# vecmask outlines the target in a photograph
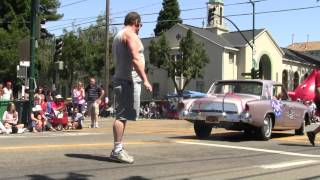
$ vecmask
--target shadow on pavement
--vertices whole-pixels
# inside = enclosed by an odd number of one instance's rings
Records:
[[[286,143],[279,143],[279,145],[287,146],[298,147],[314,147],[310,144],[300,144]]]
[[[90,178],[88,177],[93,177],[92,175],[88,175],[75,173],[70,172],[67,177],[62,179],[63,180],[87,180]],[[47,176],[43,175],[28,175],[26,176],[30,178],[30,180],[56,180],[53,178],[51,178]]]
[[[224,132],[222,133],[216,133],[210,134],[212,135],[207,138],[206,138],[202,140],[217,141],[223,141],[234,142],[253,141],[259,141],[259,138],[255,135],[246,135],[242,132]],[[282,138],[294,136],[295,135],[287,133],[279,132],[273,132],[272,137],[273,138]],[[169,138],[174,139],[182,139],[195,140],[199,139],[195,136],[177,136],[173,137],[169,137]]]
[[[108,157],[105,155],[101,155],[85,154],[66,154],[64,155],[68,157],[75,158],[86,159],[99,161],[110,162],[115,162],[111,160],[110,161],[109,157]]]
[[[133,176],[126,178],[120,180],[150,180],[152,179],[145,178],[141,176]]]

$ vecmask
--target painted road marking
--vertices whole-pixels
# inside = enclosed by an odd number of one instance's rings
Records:
[[[50,144],[52,145],[44,144],[29,145],[21,146],[16,146],[0,147],[0,152],[3,151],[21,151],[40,150],[44,150],[48,149],[52,150],[53,149],[70,149],[89,148],[95,148],[99,147],[108,148],[113,146],[115,144],[111,143],[92,143],[88,144]],[[147,145],[162,144],[166,144],[175,143],[172,141],[134,141],[130,142],[126,142],[126,145]]]
[[[20,134],[14,135],[6,135],[0,136],[0,138],[5,138],[3,139],[10,138],[41,138],[46,137],[44,138],[61,137],[75,136],[79,136],[96,135],[100,135],[105,133],[71,133],[73,132],[58,133],[44,132],[42,135],[40,131],[40,133],[31,135],[31,133],[24,135]]]
[[[301,161],[287,162],[286,162],[274,164],[266,165],[258,166],[264,169],[274,169],[285,168],[295,166],[299,166],[303,165],[316,163],[320,161],[312,160],[305,160]]]
[[[276,154],[286,155],[293,156],[305,157],[320,158],[320,155],[305,154],[299,153],[290,152],[275,150],[264,149],[256,148],[247,147],[239,146],[224,145],[218,144],[200,143],[198,142],[182,141],[178,141],[176,142],[181,144],[196,145],[200,145],[205,146],[218,147],[222,148],[237,149],[250,151],[261,152]]]

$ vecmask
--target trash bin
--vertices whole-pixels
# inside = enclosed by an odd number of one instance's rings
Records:
[[[28,113],[29,109],[29,101],[25,100],[19,100],[15,101],[15,103],[16,109],[18,113],[18,123],[25,124],[25,126],[28,122],[29,112]]]

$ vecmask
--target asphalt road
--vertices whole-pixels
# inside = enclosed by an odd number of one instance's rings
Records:
[[[197,140],[194,135],[192,124],[179,120],[145,120],[129,123],[126,131],[125,146],[129,153],[135,157],[135,163],[131,165],[111,162],[107,158],[113,146],[112,137],[111,119],[104,119],[100,124],[102,128],[96,129],[86,128],[82,130],[59,132],[29,133],[18,135],[0,135],[0,179],[26,179],[37,180],[66,179],[100,179],[104,180],[111,179],[134,180],[163,179],[284,179],[320,179],[320,146],[312,147],[309,143],[306,136],[294,136],[293,131],[283,132],[274,132],[272,140],[266,142],[246,137],[242,133],[227,131],[220,129],[214,129],[211,137],[206,140]]]

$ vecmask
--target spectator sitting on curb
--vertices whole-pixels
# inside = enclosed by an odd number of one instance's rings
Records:
[[[52,104],[52,108],[54,112],[56,117],[58,118],[62,118],[63,117],[63,113],[65,110],[65,105],[63,99],[63,97],[59,94],[57,95],[56,95],[53,103]]]
[[[1,121],[0,122],[0,135],[2,133],[9,134],[10,133],[9,130],[6,129],[4,125],[3,125]]]
[[[14,103],[10,102],[7,107],[7,111],[4,112],[2,120],[3,120],[5,128],[11,133],[23,133],[25,131],[24,124],[18,124],[18,112],[16,110]]]
[[[37,105],[33,108],[32,109],[31,117],[32,123],[31,122],[32,128],[32,132],[36,132],[41,131],[48,129],[52,131],[56,131],[52,126],[51,124],[44,115],[43,111],[40,105]]]
[[[73,110],[72,119],[72,123],[71,121],[72,127],[72,129],[82,129],[83,127],[83,125],[84,117],[82,113],[78,112],[78,110],[79,109],[75,108]]]

